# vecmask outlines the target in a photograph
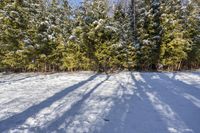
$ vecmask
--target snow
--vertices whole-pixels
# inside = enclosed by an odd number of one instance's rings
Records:
[[[98,74],[91,72],[78,72],[76,73],[62,73],[46,74],[36,73],[6,74],[0,73],[0,132],[14,132],[18,133],[25,132],[51,132],[84,133],[200,133],[200,72],[157,73],[122,72],[110,75]]]
[[[69,40],[76,40],[78,38],[74,35],[71,35],[69,38]]]
[[[104,28],[111,30],[115,32],[117,32],[118,29],[116,27],[112,26],[107,26]]]

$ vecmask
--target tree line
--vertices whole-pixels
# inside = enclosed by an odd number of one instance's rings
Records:
[[[195,69],[200,67],[200,13],[199,7],[200,3],[198,1],[164,0],[132,0],[127,2],[123,0],[119,0],[113,4],[108,0],[85,0],[80,4],[76,6],[71,6],[68,0],[0,0],[0,71],[10,71],[21,72],[38,71],[43,72],[66,71],[91,70],[100,72],[122,70],[137,70],[148,71],[160,69],[172,71],[187,69]]]

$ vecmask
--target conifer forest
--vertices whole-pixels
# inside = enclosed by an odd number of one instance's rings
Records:
[[[0,133],[200,133],[200,0],[0,0]]]
[[[106,0],[84,0],[78,4],[71,0],[0,0],[0,71],[25,72],[50,72],[73,71],[86,71],[113,72],[119,70],[133,70],[148,71],[161,70],[172,71],[196,69],[200,67],[200,0]]]

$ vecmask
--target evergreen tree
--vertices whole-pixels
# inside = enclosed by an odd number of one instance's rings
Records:
[[[137,1],[136,4],[137,10],[136,8],[137,13],[136,11],[137,24],[136,22],[137,28],[137,34],[138,32],[137,40],[137,44],[135,45],[136,53],[136,69],[143,70],[149,69],[148,68],[148,66],[152,63],[151,54],[152,49],[151,36],[151,25],[152,21],[151,20],[152,16],[151,9],[151,2],[150,0],[147,0],[143,1]]]
[[[190,39],[185,36],[184,36],[188,30],[184,28],[183,13],[181,2],[179,1],[171,0],[173,1],[163,2],[162,5],[162,25],[164,28],[164,32],[162,44],[161,49],[162,52],[160,53],[161,59],[162,64],[171,70],[179,70],[183,61],[187,59],[187,53],[190,49]]]
[[[192,44],[191,49],[188,54],[188,60],[184,63],[190,65],[187,67],[192,68],[198,68],[200,65],[200,25],[200,17],[199,12],[200,4],[198,2],[194,1],[193,1],[187,5],[185,9],[185,18],[184,16],[185,22],[185,27],[187,30],[187,37],[191,39]]]
[[[5,2],[1,4],[3,11],[1,11],[1,23],[0,27],[1,31],[1,45],[2,43],[1,50],[2,48],[1,55],[1,63],[5,68],[17,70],[23,68],[23,67],[26,63],[26,56],[23,54],[26,52],[25,49],[27,36],[28,20],[29,17],[27,5],[27,1],[20,0],[17,0],[13,1],[5,1]]]
[[[130,10],[126,10],[126,5],[123,4],[123,1],[120,1],[120,2],[116,4],[114,11],[114,17],[113,15],[114,20],[113,21],[117,30],[117,35],[115,38],[119,40],[117,41],[118,45],[117,52],[118,52],[117,56],[119,60],[119,66],[126,69],[133,69],[135,65],[135,50],[133,44],[133,38],[134,38],[132,29],[131,24]]]
[[[82,10],[77,18],[78,20],[78,25],[76,29],[74,31],[76,35],[79,39],[81,44],[83,44],[82,48],[85,52],[85,56],[90,60],[90,64],[94,64],[92,69],[100,71],[105,71],[110,67],[109,63],[114,62],[111,58],[115,56],[110,57],[113,53],[114,46],[113,48],[112,43],[112,41],[115,35],[115,29],[114,25],[108,15],[109,8],[107,0],[93,0],[92,2],[90,1],[85,1],[84,5],[81,8]]]
[[[68,0],[4,0],[0,2],[0,70],[15,71],[64,71],[91,70],[103,72],[127,69],[131,70],[135,68],[142,70],[156,70],[158,65],[162,64],[164,69],[173,70],[179,70],[185,68],[198,68],[200,65],[200,29],[199,2],[196,0],[189,1],[171,0],[166,1],[162,0],[134,0],[124,1],[120,0],[115,4],[112,10],[110,0],[86,0],[79,6],[71,7]]]

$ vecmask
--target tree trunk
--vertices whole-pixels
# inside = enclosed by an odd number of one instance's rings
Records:
[[[133,33],[132,31],[133,35],[132,33],[133,37],[132,35],[134,46],[137,42],[137,33],[136,18],[136,1],[135,0],[131,0],[131,8],[130,6],[131,12],[131,26]]]

